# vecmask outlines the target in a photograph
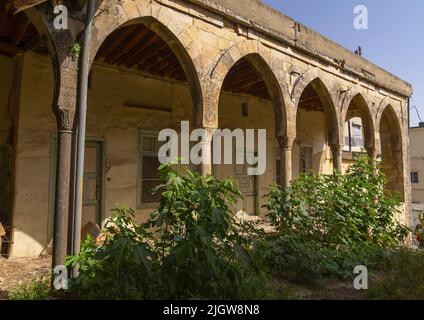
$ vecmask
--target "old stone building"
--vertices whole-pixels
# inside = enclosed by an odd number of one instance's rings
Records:
[[[382,159],[391,190],[400,192],[404,201],[404,219],[409,223],[411,198],[409,172],[408,100],[412,93],[410,85],[379,67],[257,0],[97,0],[90,47],[90,65],[84,193],[83,224],[92,221],[100,224],[119,202],[136,209],[138,220],[145,219],[158,200],[148,192],[157,182],[157,132],[165,127],[179,130],[181,121],[190,121],[191,128],[267,129],[267,170],[263,176],[247,176],[240,166],[202,164],[198,169],[203,174],[213,174],[221,178],[234,176],[246,198],[239,207],[251,214],[259,214],[270,184],[276,182],[286,185],[304,171],[331,172],[333,168],[342,168],[346,121],[360,117],[364,130],[363,146],[374,160]],[[56,217],[67,217],[72,210],[72,173],[75,162],[73,157],[77,103],[79,41],[84,27],[85,1],[69,1],[68,29],[55,29],[52,1],[17,1],[30,5],[19,7],[22,11],[15,15],[13,1],[5,0],[0,5],[0,220],[7,230],[7,238],[3,245],[3,253],[13,257],[39,255],[50,241],[54,224],[64,232],[58,243],[66,242],[67,221]]]

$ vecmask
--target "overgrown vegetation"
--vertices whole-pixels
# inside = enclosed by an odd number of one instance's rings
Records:
[[[397,197],[385,191],[386,180],[378,165],[372,165],[367,157],[362,157],[343,175],[336,172],[331,175],[321,175],[305,174],[291,184],[290,188],[284,189],[279,186],[273,186],[268,196],[268,203],[266,207],[269,211],[268,217],[277,228],[277,234],[270,237],[263,245],[268,250],[263,250],[266,261],[271,264],[274,270],[287,271],[296,278],[315,278],[323,276],[351,277],[355,266],[364,264],[370,268],[375,267],[382,261],[387,252],[400,246],[408,233],[408,229],[396,220],[400,203]]]
[[[99,246],[91,239],[87,239],[79,255],[67,258],[70,266],[80,265],[80,277],[71,284],[71,292],[81,299],[261,299],[290,296],[290,292],[276,294],[271,283],[280,277],[301,283],[321,282],[327,278],[353,280],[354,266],[365,265],[373,276],[367,298],[424,298],[423,290],[424,276],[423,268],[424,254],[401,248],[409,229],[396,220],[400,203],[397,197],[385,191],[386,180],[379,167],[371,164],[368,158],[361,158],[345,174],[319,175],[305,174],[291,184],[291,188],[272,187],[268,197],[268,217],[276,228],[276,233],[266,236],[251,225],[236,221],[231,210],[241,196],[232,180],[220,181],[211,176],[204,177],[190,171],[181,176],[169,165],[159,168],[163,184],[154,190],[162,194],[159,205],[146,224],[138,225],[133,221],[134,211],[124,207],[115,209],[105,228],[106,241]]]
[[[48,300],[50,296],[50,276],[34,276],[31,282],[22,284],[17,288],[8,294],[8,299],[13,300]]]
[[[380,266],[378,272],[374,273],[371,279],[369,289],[366,294],[366,298],[372,299],[391,300],[424,300],[424,251],[415,251],[405,248],[400,248],[402,249],[391,252],[386,258]]]
[[[86,241],[79,256],[68,258],[69,265],[80,264],[80,276],[72,285],[72,289],[80,298],[135,299],[193,299],[226,299],[265,298],[269,291],[266,286],[269,281],[262,267],[258,265],[252,257],[250,247],[255,232],[249,225],[237,223],[230,209],[241,195],[232,180],[220,181],[211,176],[205,178],[188,170],[186,175],[180,175],[167,164],[159,168],[163,183],[155,191],[162,194],[159,206],[145,225],[136,225],[132,219],[133,213],[130,209],[122,208],[116,209],[106,226],[107,239],[101,247],[96,247],[91,238]]]

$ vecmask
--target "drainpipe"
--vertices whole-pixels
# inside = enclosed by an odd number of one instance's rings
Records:
[[[87,101],[88,81],[90,62],[89,64],[90,59],[89,55],[93,17],[95,8],[95,0],[88,0],[86,18],[86,26],[84,32],[81,54],[79,80],[79,117],[78,126],[77,149],[76,179],[75,184],[75,195],[76,199],[73,213],[72,252],[74,254],[78,254],[80,250],[81,238],[81,226],[82,206],[83,182],[85,150],[86,126]],[[79,271],[77,265],[73,270],[72,275],[74,278],[78,277]]]

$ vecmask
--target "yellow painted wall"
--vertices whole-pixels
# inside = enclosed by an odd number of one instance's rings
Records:
[[[300,146],[303,145],[312,146],[313,159],[312,164],[314,173],[331,173],[333,169],[331,157],[331,150],[328,144],[327,135],[326,115],[322,112],[312,111],[307,111],[301,108],[298,110],[297,123],[297,137],[293,146],[293,167],[292,165],[294,179],[299,176],[300,166]]]
[[[14,235],[12,251],[12,256],[34,256],[41,253],[47,241],[48,209],[50,153],[50,135],[55,132],[56,124],[54,116],[51,110],[53,94],[53,73],[51,63],[46,57],[30,54],[25,54],[23,60],[23,69],[20,98],[19,127],[17,141],[17,146],[14,209]]]

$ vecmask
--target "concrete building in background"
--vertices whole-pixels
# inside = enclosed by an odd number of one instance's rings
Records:
[[[424,124],[422,121],[418,127],[414,127],[410,129],[410,138],[411,176],[412,198],[412,202],[415,204],[420,204],[424,206]]]
[[[97,4],[90,47],[91,71],[89,80],[83,223],[93,222],[101,225],[118,203],[124,203],[135,209],[137,219],[143,222],[157,204],[158,198],[149,192],[158,182],[158,131],[165,128],[179,129],[181,121],[190,120],[191,128],[267,129],[267,170],[263,176],[247,176],[246,168],[240,165],[212,165],[205,163],[194,169],[205,175],[214,174],[219,178],[234,177],[245,197],[233,211],[244,210],[249,214],[260,215],[269,185],[276,182],[286,186],[302,172],[329,173],[335,168],[342,170],[345,144],[350,152],[359,145],[374,159],[381,158],[389,181],[388,188],[401,194],[403,202],[403,220],[409,225],[411,209],[408,121],[408,102],[413,90],[408,83],[257,0],[102,0]],[[85,1],[62,1],[69,6],[69,30],[55,30],[52,1],[20,1],[22,11],[14,16],[13,1],[3,0],[0,4],[0,219],[7,232],[1,253],[11,257],[39,255],[50,241],[55,227],[55,244],[62,259],[67,250],[68,218],[72,215],[75,122],[77,118],[78,52],[75,46],[84,28]],[[345,139],[345,126],[351,124],[351,139]],[[209,151],[213,146],[208,139],[203,145]],[[360,130],[364,137],[357,138]]]

